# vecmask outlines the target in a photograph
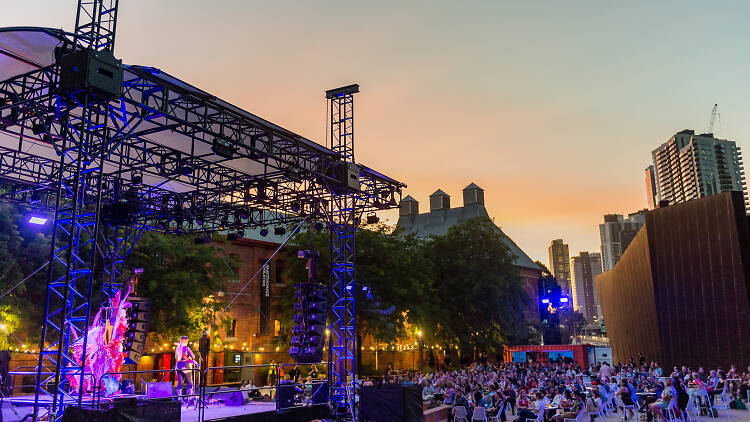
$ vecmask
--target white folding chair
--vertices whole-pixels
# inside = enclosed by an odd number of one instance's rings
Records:
[[[724,387],[720,395],[719,396],[720,404],[712,403],[710,404],[716,409],[722,409],[727,411],[728,414],[730,407],[730,402],[727,395],[727,382],[725,382]],[[709,400],[710,403],[714,400]]]
[[[454,408],[454,422],[468,422],[466,408],[463,406],[458,406]]]
[[[664,415],[668,421],[684,420],[680,411],[677,406],[677,402],[676,398],[672,398],[666,410],[665,409]]]
[[[634,416],[636,419],[638,414],[635,408],[635,405],[625,405],[619,396],[616,396],[616,403],[618,407],[623,409],[623,415],[626,421],[628,418],[628,410],[632,411],[631,412]]]
[[[481,406],[476,406],[474,409],[471,420],[472,422],[477,421],[488,422],[485,408]]]
[[[695,421],[696,419],[700,420],[700,411],[697,406],[695,402],[695,396],[691,395],[689,398],[685,411],[686,418],[685,419],[689,421]]]
[[[564,418],[564,422],[581,422],[583,421],[583,417],[585,410],[586,409],[581,409],[575,418]]]

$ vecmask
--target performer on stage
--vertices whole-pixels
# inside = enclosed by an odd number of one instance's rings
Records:
[[[175,369],[178,369],[177,373],[178,383],[177,387],[180,394],[184,394],[182,387],[183,379],[187,386],[188,392],[192,388],[191,373],[189,370],[191,364],[195,364],[195,356],[189,347],[187,346],[188,340],[188,336],[181,336],[180,343],[175,350]]]

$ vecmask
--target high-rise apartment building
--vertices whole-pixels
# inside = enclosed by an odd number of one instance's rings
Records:
[[[733,140],[716,139],[711,133],[696,135],[693,130],[684,130],[677,133],[666,142],[652,152],[655,194],[655,207],[664,201],[670,204],[679,203],[728,191],[742,191],[747,198],[747,194],[740,149]]]
[[[658,206],[655,170],[653,165],[649,165],[645,170],[645,178],[648,209],[653,210]]]
[[[642,210],[624,217],[619,214],[610,214],[604,216],[604,223],[599,225],[601,245],[601,253],[602,271],[607,271],[612,269],[623,253],[645,222],[645,218],[646,210]]]
[[[568,296],[571,292],[570,287],[571,283],[569,249],[568,244],[564,243],[562,239],[553,240],[548,248],[549,260],[549,268],[553,275],[557,280],[564,294]]]
[[[600,312],[594,284],[594,277],[601,273],[601,258],[600,253],[580,252],[578,256],[571,257],[570,264],[572,283],[572,288],[573,306],[576,311],[581,312],[586,320],[590,322],[600,320],[599,316]]]

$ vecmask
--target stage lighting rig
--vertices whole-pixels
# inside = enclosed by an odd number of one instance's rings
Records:
[[[235,151],[234,146],[229,142],[225,140],[218,138],[214,138],[212,145],[212,151],[217,155],[221,157],[229,159],[233,159],[233,155]]]
[[[274,234],[278,236],[281,236],[285,234],[286,232],[286,228],[282,226],[276,226],[274,229]]]
[[[374,213],[370,214],[369,213],[366,217],[366,223],[369,224],[377,224],[380,220],[378,216]]]
[[[266,237],[268,234],[268,229],[264,227],[264,228],[261,229],[259,233],[262,237]]]

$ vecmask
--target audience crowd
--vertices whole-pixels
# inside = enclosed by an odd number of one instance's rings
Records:
[[[458,420],[465,414],[470,421],[476,407],[482,407],[489,417],[497,417],[504,422],[513,414],[522,422],[539,420],[560,421],[567,419],[594,420],[616,412],[625,419],[638,420],[640,415],[651,421],[678,418],[687,411],[695,415],[715,415],[718,410],[745,407],[742,399],[748,396],[750,385],[750,366],[742,372],[733,365],[729,369],[718,368],[714,369],[675,367],[670,370],[662,368],[655,362],[648,363],[641,356],[639,361],[616,365],[598,364],[583,368],[571,361],[524,363],[476,363],[466,367],[444,371],[399,374],[388,369],[379,380],[363,379],[361,385],[380,383],[420,384],[425,407],[450,406],[452,415]]]

